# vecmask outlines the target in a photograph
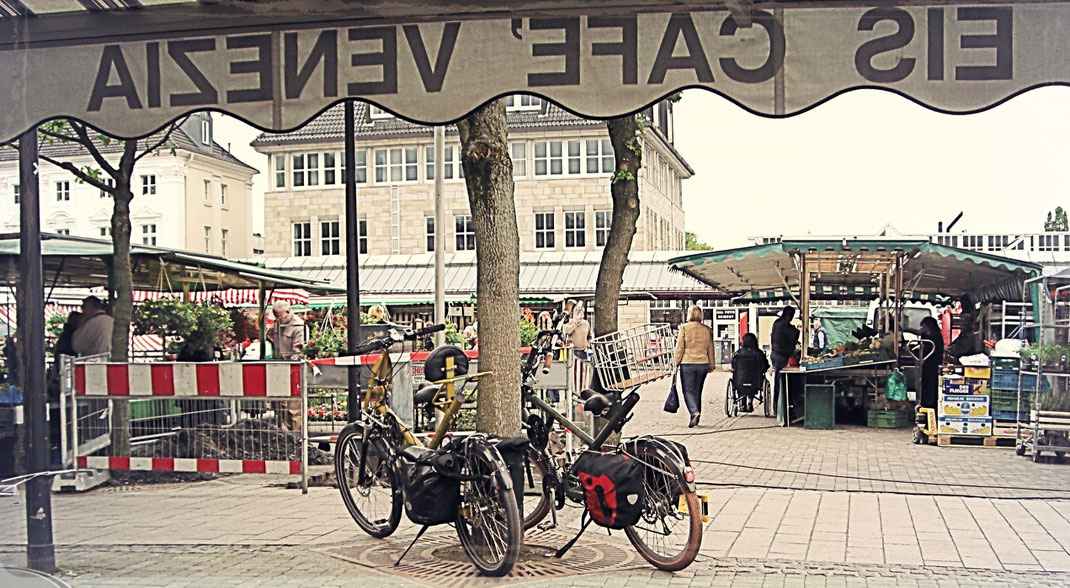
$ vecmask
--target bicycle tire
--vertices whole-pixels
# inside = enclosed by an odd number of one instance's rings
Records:
[[[459,454],[462,458],[461,476],[477,478],[462,480],[461,485],[461,499],[456,520],[456,529],[463,549],[468,557],[483,575],[496,577],[508,574],[516,563],[523,537],[522,524],[514,493],[508,482],[510,478],[507,467],[497,451],[484,441],[468,439],[464,450]]]
[[[632,544],[644,559],[659,569],[667,571],[679,571],[690,565],[698,554],[702,536],[702,520],[701,505],[697,494],[688,488],[682,480],[676,464],[654,448],[642,446],[636,448],[636,457],[646,465],[644,476],[645,493],[643,515],[636,525],[625,528],[625,533]],[[652,546],[652,539],[661,536],[671,539],[674,535],[673,529],[680,523],[686,523],[686,537],[681,537],[677,534],[672,546]],[[681,514],[678,503],[682,498],[688,511]],[[670,476],[653,469],[650,465],[674,473]],[[652,528],[660,523],[667,532]],[[673,528],[668,527],[671,521]]]
[[[370,440],[369,451],[365,456],[365,471],[370,473],[364,482],[357,481],[360,466],[361,444],[365,441],[363,428],[347,427],[339,436],[336,444],[334,461],[337,484],[347,510],[359,527],[373,537],[382,538],[391,535],[397,528],[400,521],[403,501],[398,473],[390,457],[389,447],[381,437],[373,436]]]
[[[524,515],[523,528],[525,532],[541,522],[550,512],[552,505],[542,482],[548,474],[548,469],[539,452],[530,446],[526,457],[524,477],[523,507],[521,511]]]

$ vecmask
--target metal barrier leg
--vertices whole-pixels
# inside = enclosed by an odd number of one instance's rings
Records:
[[[301,442],[301,486],[303,495],[308,493],[308,449],[309,439],[308,416],[307,371],[303,365],[300,371],[301,390],[301,432],[300,436]]]

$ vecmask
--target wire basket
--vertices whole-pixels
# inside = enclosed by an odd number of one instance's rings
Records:
[[[600,383],[605,390],[620,392],[626,392],[647,383],[671,376],[674,370],[675,362],[674,354],[676,341],[668,323],[658,323],[641,325],[592,339],[593,363]]]

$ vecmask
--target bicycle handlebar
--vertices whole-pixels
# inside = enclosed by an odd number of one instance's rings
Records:
[[[351,351],[345,351],[339,354],[341,356],[347,356],[362,355],[381,350],[387,350],[396,343],[405,340],[414,340],[429,334],[444,330],[446,325],[442,324],[433,325],[414,331],[401,325],[389,324],[391,328],[389,336],[371,340],[358,345]]]

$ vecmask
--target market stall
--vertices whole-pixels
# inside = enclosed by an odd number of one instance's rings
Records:
[[[939,306],[968,294],[977,303],[1024,300],[1024,281],[1040,274],[1038,265],[922,241],[840,239],[836,240],[794,240],[729,250],[698,253],[670,260],[670,268],[690,275],[717,289],[734,294],[737,301],[793,303],[801,311],[801,341],[808,342],[812,304],[817,300],[873,300],[878,310],[862,336],[816,353],[803,344],[796,364],[782,371],[788,395],[778,399],[778,420],[787,425],[805,421],[807,426],[832,427],[834,406],[868,409],[876,418],[902,419],[885,411],[906,414],[905,404],[888,404],[883,393],[888,376],[908,362],[900,361],[901,354],[909,357],[897,343],[903,341],[901,326],[912,326],[904,313],[909,302],[924,302]]]

